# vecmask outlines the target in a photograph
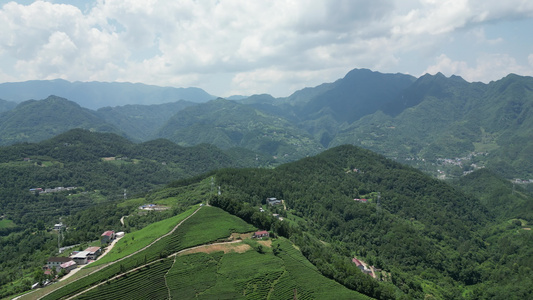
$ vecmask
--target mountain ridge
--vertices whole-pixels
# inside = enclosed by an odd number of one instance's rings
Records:
[[[199,88],[192,87],[186,88],[164,87],[139,83],[121,82],[101,82],[97,81],[85,82],[78,81],[72,82],[61,79],[53,80],[34,80],[22,82],[14,82],[0,83],[0,98],[12,101],[19,102],[31,99],[42,99],[51,95],[57,95],[74,101],[84,107],[92,109],[96,109],[107,106],[117,106],[129,104],[158,104],[172,102],[180,100],[185,100],[193,102],[204,102],[216,98]]]

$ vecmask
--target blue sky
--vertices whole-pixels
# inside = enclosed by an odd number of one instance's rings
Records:
[[[487,82],[500,79],[510,73],[533,76],[533,1],[521,0],[496,1],[490,0],[337,0],[333,1],[305,0],[272,0],[268,1],[228,0],[186,0],[166,1],[150,0],[66,1],[0,1],[0,82],[63,78],[72,81],[125,81],[177,87],[199,87],[214,95],[221,96],[268,93],[278,97],[287,96],[298,89],[336,80],[354,68],[365,68],[386,73],[404,73],[416,76],[441,72],[448,76],[456,74],[470,81]]]

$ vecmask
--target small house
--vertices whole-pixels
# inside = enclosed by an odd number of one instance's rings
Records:
[[[356,259],[358,258],[353,258],[352,261],[361,271],[364,271],[365,267],[360,260]]]
[[[102,244],[106,244],[110,242],[115,239],[115,232],[113,231],[105,231],[101,236],[101,242]]]
[[[269,237],[269,235],[268,231],[262,230],[264,231],[258,231],[253,234],[253,238],[258,238]]]
[[[367,268],[361,261],[354,257],[352,260],[352,261],[362,272],[366,274],[371,275],[372,273],[371,269]]]
[[[84,251],[88,252],[88,256],[87,254],[88,259],[92,260],[96,260],[96,259],[101,253],[101,248],[99,247],[89,247]]]
[[[276,205],[281,204],[282,201],[277,199],[278,198],[267,198],[266,200],[269,205]]]
[[[60,269],[62,270],[63,268],[67,273],[76,268],[77,265],[75,261],[71,260],[71,261],[66,262],[60,265]]]
[[[89,259],[90,252],[86,251],[81,251],[79,252],[70,258],[73,260],[79,265],[87,264]]]
[[[60,223],[55,224],[53,230],[59,231],[63,229],[64,225],[60,222]]]
[[[50,257],[47,261],[46,267],[48,268],[46,269],[51,269],[55,268],[57,270],[55,271],[59,271],[61,267],[60,268],[61,264],[72,261],[72,258],[66,257]]]

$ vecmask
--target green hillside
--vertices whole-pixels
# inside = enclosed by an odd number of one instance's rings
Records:
[[[175,142],[180,145],[187,146],[205,143],[213,144],[220,148],[225,149],[236,147],[241,147],[262,153],[274,156],[281,162],[294,160],[299,158],[318,153],[322,148],[309,134],[293,125],[286,119],[252,107],[229,100],[219,99],[207,103],[189,107],[179,112],[169,120],[167,124],[160,129],[159,136]]]
[[[26,101],[20,104],[15,108],[0,114],[0,145],[6,145],[23,142],[36,142],[51,138],[59,134],[74,128],[81,128],[94,131],[120,133],[117,128],[109,124],[107,124],[92,111],[81,107],[74,102],[55,96],[51,96],[46,99],[40,101],[32,100]]]
[[[98,115],[108,123],[113,125],[120,129],[133,139],[141,141],[146,141],[154,138],[156,133],[174,114],[183,109],[190,106],[195,105],[195,103],[182,100],[176,102],[161,104],[146,105],[132,104],[123,106],[109,107],[104,107],[97,110],[96,113]]]
[[[434,76],[426,75],[421,77],[401,94],[399,99],[390,103],[374,114],[368,115],[349,125],[345,125],[333,139],[330,145],[353,144],[367,148],[405,163],[409,163],[437,175],[437,169],[446,170],[447,175],[452,176],[472,169],[472,164],[489,167],[494,171],[508,178],[532,176],[533,170],[529,156],[531,145],[533,115],[531,114],[533,78],[510,75],[500,80],[488,84],[476,83],[469,83],[458,77],[454,76],[447,78],[440,74]],[[438,160],[461,158],[464,162],[455,170],[449,170]],[[421,166],[421,160],[436,164],[436,167]],[[470,154],[478,155],[474,160]]]
[[[481,169],[459,179],[454,182],[454,185],[466,192],[480,199],[483,205],[489,209],[492,214],[504,220],[512,218],[518,218],[533,221],[533,195],[524,189],[524,185],[511,182],[497,175],[486,169]]]
[[[348,289],[319,273],[288,240],[282,238],[265,241],[264,244],[247,238],[233,242],[226,242],[222,248],[215,248],[208,243],[218,240],[222,245],[231,233],[243,233],[255,230],[255,228],[217,208],[209,207],[202,207],[194,214],[187,213],[190,218],[181,217],[173,218],[175,226],[181,220],[181,225],[171,234],[135,255],[103,266],[89,265],[87,271],[99,269],[93,275],[73,281],[69,284],[46,295],[42,299],[54,299],[78,293],[77,299],[111,298],[116,299],[149,298],[164,299],[171,297],[181,299],[201,298],[206,299],[277,299],[291,297],[296,293],[299,299],[320,299],[333,296],[343,299],[367,299],[367,297]],[[160,222],[132,234],[143,236],[145,232],[157,230],[164,222]],[[186,252],[176,255],[177,251],[204,244],[201,248],[203,252]],[[84,293],[83,290],[98,283],[105,283]],[[41,294],[54,290],[52,286],[38,292]],[[110,280],[113,275],[122,273],[120,277]],[[28,299],[35,296],[29,294]]]
[[[399,289],[417,299],[429,297],[440,299],[476,298],[491,299],[506,296],[518,298],[533,291],[525,287],[532,277],[522,274],[532,274],[533,267],[530,252],[533,240],[527,224],[532,220],[512,221],[518,215],[502,214],[498,220],[485,205],[486,197],[481,201],[417,171],[365,150],[348,146],[341,146],[327,151],[317,156],[281,166],[273,170],[226,170],[217,172],[217,182],[223,187],[222,194],[210,202],[253,222],[264,222],[253,207],[264,206],[266,197],[283,198],[288,210],[276,209],[282,215],[298,221],[298,228],[271,223],[271,228],[295,241],[305,255],[325,275],[368,295],[391,295],[391,291],[372,282],[354,283],[349,278],[354,275],[346,270],[351,256],[360,257],[391,273],[392,281]],[[314,242],[299,231],[304,229],[326,244],[331,244],[331,249],[318,242]],[[353,198],[367,198],[369,203],[359,203]],[[496,284],[503,271],[506,275],[506,279]],[[523,200],[513,198],[514,204],[518,207]],[[520,272],[513,268],[514,263],[522,267]],[[505,258],[501,257],[501,250],[509,256]]]

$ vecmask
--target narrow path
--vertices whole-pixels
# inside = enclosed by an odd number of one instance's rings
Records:
[[[198,212],[203,206],[198,207],[192,214],[188,216],[180,222],[170,231],[164,235],[161,236],[146,246],[124,257],[113,262],[108,263],[100,266],[91,272],[69,283],[72,284],[79,280],[91,275],[97,272],[106,267],[120,262],[150,247],[157,242],[163,238],[168,236],[174,233],[180,225]],[[48,292],[39,298],[40,299],[44,298],[51,293],[55,291],[55,289]],[[88,288],[80,293],[75,295],[66,299],[71,299],[89,290]],[[120,276],[118,275],[112,278]]]

